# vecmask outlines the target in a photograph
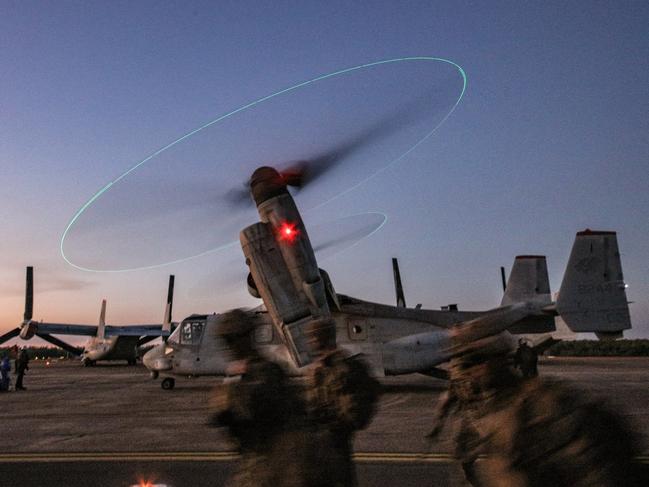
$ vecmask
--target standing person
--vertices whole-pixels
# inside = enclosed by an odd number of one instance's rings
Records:
[[[281,487],[286,486],[307,487],[311,484],[304,479],[303,459],[308,446],[308,440],[305,428],[304,409],[300,394],[289,383],[287,375],[279,365],[260,356],[252,344],[255,319],[252,313],[237,309],[222,315],[217,331],[217,336],[224,340],[233,356],[229,366],[231,377],[216,389],[210,405],[210,425],[227,429],[241,456],[239,466],[227,485],[239,487]]]
[[[20,351],[15,361],[16,383],[15,390],[27,390],[23,385],[23,379],[25,372],[29,369],[28,362],[29,364],[29,359],[25,346]]]
[[[368,366],[357,356],[351,356],[336,348],[336,333],[335,322],[330,319],[320,319],[313,322],[307,329],[312,341],[312,348],[320,353],[320,357],[311,367],[306,392],[307,416],[312,444],[315,456],[309,467],[312,477],[310,485],[314,487],[334,486],[339,487],[351,487],[357,485],[356,473],[352,458],[352,442],[355,432],[366,427],[370,422],[376,411],[380,388],[379,382],[370,376]]]
[[[515,355],[514,360],[515,367],[519,367],[524,378],[530,378],[538,376],[538,353],[531,347],[528,344],[524,339],[520,339],[518,348]]]
[[[11,364],[8,356],[6,352],[4,352],[2,358],[0,362],[0,391],[9,391],[10,383],[10,379],[9,374],[11,370]]]

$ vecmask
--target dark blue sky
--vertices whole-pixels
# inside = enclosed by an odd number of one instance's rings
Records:
[[[36,266],[36,318],[82,322],[95,321],[101,297],[108,297],[110,322],[158,321],[162,315],[167,273],[177,274],[177,316],[254,303],[242,290],[225,289],[221,277],[241,255],[211,255],[160,269],[121,274],[84,273],[65,264],[59,253],[59,238],[74,214],[99,189],[152,152],[210,120],[268,94],[319,75],[368,62],[408,56],[442,57],[461,65],[468,76],[464,100],[441,128],[407,158],[319,210],[312,218],[319,221],[370,211],[384,212],[389,220],[380,232],[322,264],[330,273],[338,291],[384,302],[393,302],[390,257],[399,256],[408,302],[434,307],[456,301],[464,308],[489,308],[500,303],[499,265],[510,267],[515,254],[547,254],[553,292],[558,289],[575,232],[585,229],[617,230],[635,329],[629,336],[649,336],[649,137],[649,5],[645,2],[202,2],[0,2],[0,222],[2,226],[0,331],[13,327],[21,319],[24,265]],[[294,109],[317,123],[323,108],[296,102]],[[281,141],[290,149],[304,142],[289,129]],[[265,115],[277,125],[286,120],[280,112]],[[259,143],[264,150],[265,138],[242,140],[241,144]],[[204,223],[218,227],[218,213]],[[174,183],[174,176],[167,174],[161,184]],[[196,197],[208,200],[208,188]]]

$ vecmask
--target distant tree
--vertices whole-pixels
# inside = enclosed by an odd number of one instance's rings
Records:
[[[27,353],[31,360],[38,358],[62,358],[71,359],[76,357],[69,352],[53,346],[41,346],[39,347],[27,347]],[[13,358],[15,355],[15,347],[0,347],[0,355],[7,351]]]
[[[547,355],[564,356],[649,356],[649,340],[645,339],[638,339],[636,340],[624,340],[606,341],[586,340],[564,341],[558,343],[554,345],[547,351]]]

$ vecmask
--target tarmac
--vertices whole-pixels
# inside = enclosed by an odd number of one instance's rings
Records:
[[[144,367],[109,364],[85,368],[75,361],[32,361],[24,383],[28,390],[0,394],[0,436],[5,454],[0,455],[0,486],[131,486],[146,481],[169,487],[220,485],[224,483],[236,457],[224,431],[206,426],[210,392],[221,379],[212,377],[177,378],[175,390],[161,390],[160,379],[153,381]],[[446,430],[431,444],[424,437],[432,427],[433,408],[437,398],[445,389],[445,382],[418,375],[383,378],[384,392],[377,415],[370,426],[358,434],[354,445],[360,485],[462,485],[460,473],[450,454],[452,450],[451,431]],[[540,368],[540,374],[571,382],[589,396],[608,403],[633,422],[643,438],[643,454],[638,460],[649,467],[649,358],[543,358]]]

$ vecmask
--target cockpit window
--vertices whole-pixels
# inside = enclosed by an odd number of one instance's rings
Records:
[[[170,338],[174,338],[174,334],[175,336],[178,331],[177,342],[183,344],[187,344],[192,345],[199,344],[202,336],[205,324],[204,322],[183,322],[179,328]]]
[[[180,341],[180,334],[181,328],[179,325],[172,333],[169,337],[167,341],[173,343],[179,343]]]

